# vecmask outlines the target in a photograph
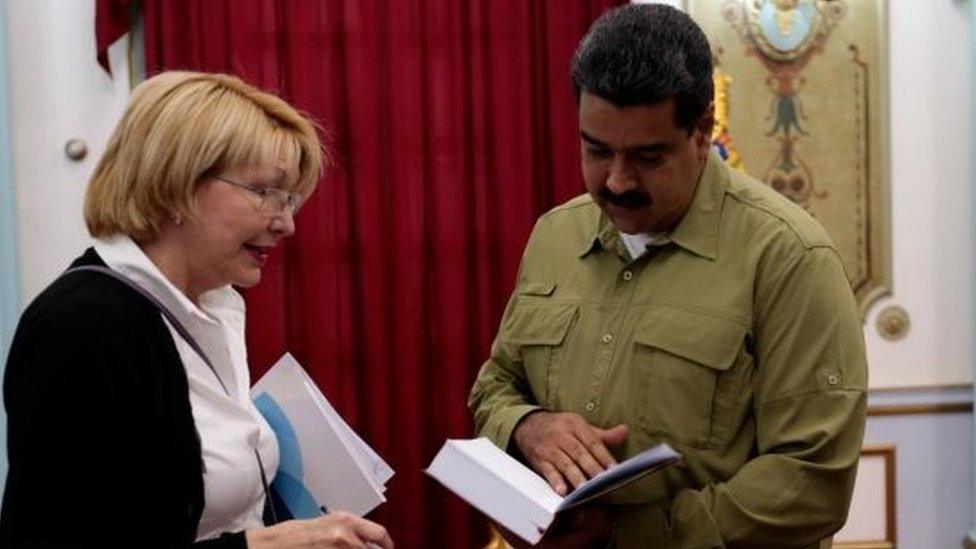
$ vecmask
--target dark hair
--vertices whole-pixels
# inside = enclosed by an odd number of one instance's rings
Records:
[[[675,98],[676,126],[690,130],[706,111],[713,98],[712,54],[706,37],[698,25],[684,12],[663,4],[631,4],[610,10],[593,23],[574,55],[571,74],[577,103],[583,90],[621,107],[652,104]]]

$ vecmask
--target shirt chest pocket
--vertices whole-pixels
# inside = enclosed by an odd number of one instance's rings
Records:
[[[718,448],[728,440],[734,427],[743,418],[743,410],[749,401],[744,380],[751,374],[752,359],[742,348],[748,328],[731,320],[676,308],[663,308],[649,311],[637,326],[634,338],[634,361],[638,378],[635,389],[639,392],[634,399],[639,426],[649,435],[663,436],[679,443],[701,448]]]
[[[557,366],[563,357],[569,333],[577,318],[578,308],[577,304],[553,302],[547,298],[554,291],[554,286],[544,285],[534,285],[519,289],[519,299],[506,319],[500,332],[500,338],[503,343],[512,347],[521,360],[531,389],[538,403],[544,406],[549,405]]]

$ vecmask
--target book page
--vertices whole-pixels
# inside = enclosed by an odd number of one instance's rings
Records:
[[[525,468],[516,462],[517,468],[507,469],[499,457],[511,458],[493,446],[487,439],[470,440],[447,440],[425,472],[471,505],[514,534],[532,544],[537,542],[552,522],[554,515],[552,501],[547,505],[539,502],[515,487],[512,474],[517,477]],[[523,479],[531,481],[530,476]]]
[[[545,479],[496,446],[485,437],[471,440],[449,440],[448,443],[457,445],[459,450],[503,480],[512,487],[538,504],[548,512],[554,513],[564,499],[553,490]]]
[[[567,509],[593,499],[639,479],[648,474],[676,463],[682,456],[666,444],[662,443],[646,450],[600,473],[578,487],[564,498],[558,510]]]
[[[322,505],[330,510],[343,509],[362,516],[384,501],[384,487],[377,481],[373,464],[366,464],[362,451],[349,441],[351,430],[328,403],[295,360],[287,354],[252,388],[251,395],[257,407],[274,431],[279,443],[281,461],[272,486],[286,503],[294,518],[311,518],[320,514]]]
[[[374,485],[378,491],[385,491],[384,485],[394,474],[393,470],[345,421],[321,392],[311,378],[290,353],[285,353],[277,364],[288,364],[301,379],[304,384],[323,414],[336,431],[340,433],[345,447],[352,453],[362,469],[370,472]]]

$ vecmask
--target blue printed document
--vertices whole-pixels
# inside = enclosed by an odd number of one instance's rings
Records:
[[[545,479],[497,447],[486,438],[465,440],[447,440],[427,470],[427,474],[498,523],[530,544],[537,543],[559,513],[610,492],[643,476],[676,463],[682,456],[666,444],[658,444],[596,475],[564,497],[557,494]]]
[[[343,510],[362,516],[385,501],[385,483],[395,474],[387,463],[362,440],[339,415],[304,370],[290,354],[285,354],[251,389],[252,400],[275,433],[279,445],[280,463],[271,486],[272,496],[291,518],[312,518],[334,510]]]

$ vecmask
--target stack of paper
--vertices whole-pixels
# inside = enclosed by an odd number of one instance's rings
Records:
[[[384,501],[385,484],[394,474],[393,470],[349,427],[319,390],[304,370],[290,354],[286,354],[251,388],[252,399],[275,433],[279,444],[280,464],[271,487],[293,518],[312,518],[333,510],[343,510],[363,516]]]
[[[674,464],[682,457],[666,444],[659,444],[600,473],[578,487],[564,498],[558,495],[543,478],[498,448],[485,437],[471,440],[447,440],[427,470],[428,474],[459,496],[513,533],[531,544],[537,544],[558,513],[610,492],[647,474]]]

